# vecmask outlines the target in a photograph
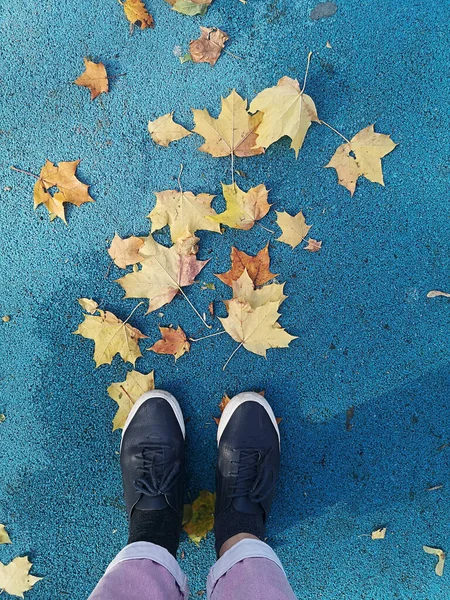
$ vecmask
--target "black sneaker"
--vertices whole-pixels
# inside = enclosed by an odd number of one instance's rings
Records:
[[[269,404],[261,395],[254,392],[245,392],[234,397],[226,406],[220,419],[217,437],[218,441],[218,460],[216,474],[216,498],[215,521],[216,550],[218,554],[222,544],[231,537],[239,533],[250,533],[263,540],[265,533],[265,527],[274,495],[280,460],[280,435],[275,416]]]
[[[185,441],[185,427],[181,409],[176,399],[168,392],[161,390],[153,390],[142,395],[134,405],[123,428],[120,457],[125,503],[130,522],[129,543],[140,541],[147,541],[163,546],[175,556],[181,531],[184,494]]]

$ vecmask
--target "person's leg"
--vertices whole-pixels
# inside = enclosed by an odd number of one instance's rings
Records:
[[[180,407],[173,395],[161,390],[154,390],[143,395],[134,405],[123,428],[121,448],[121,465],[125,502],[129,519],[129,531],[128,544],[113,561],[88,600],[181,600],[188,597],[189,593],[186,579],[176,560],[182,521],[185,453],[184,446],[185,427]]]
[[[227,405],[220,420],[218,432],[218,460],[216,472],[216,496],[215,525],[216,549],[218,560],[211,570],[208,579],[208,597],[212,600],[247,600],[252,597],[261,600],[295,600],[295,596],[287,580],[280,562],[273,550],[264,542],[266,523],[274,495],[280,460],[280,437],[277,422],[271,407],[261,395],[251,392],[236,395]]]

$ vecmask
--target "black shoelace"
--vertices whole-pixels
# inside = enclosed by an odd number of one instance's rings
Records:
[[[262,452],[258,450],[245,449],[237,449],[240,453],[240,457],[239,461],[235,461],[231,460],[231,464],[238,465],[238,473],[229,473],[236,476],[236,483],[234,491],[229,498],[246,497],[251,501],[255,503],[259,503],[264,501],[270,493],[272,481],[272,470],[267,464],[271,449],[266,452]]]
[[[174,461],[171,457],[171,446],[158,443],[158,444],[145,443],[140,445],[142,449],[142,477],[135,479],[134,484],[135,490],[147,496],[154,497],[168,493],[182,473],[180,461]]]

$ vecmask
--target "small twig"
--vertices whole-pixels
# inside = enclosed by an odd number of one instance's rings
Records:
[[[125,76],[128,74],[126,73],[121,73],[123,74],[111,75],[107,75],[108,79],[114,79],[120,77]]]
[[[351,144],[350,139],[349,141],[346,137],[333,127],[324,121],[322,120],[320,120],[320,124],[327,126],[327,127],[333,131],[348,143]]]
[[[10,169],[21,173],[26,174],[33,177],[37,179],[40,179],[40,177],[36,175],[35,174],[21,169],[14,166],[11,166]]]
[[[226,362],[222,369],[224,371],[231,360],[238,350],[242,347],[244,342],[241,342],[237,347],[232,353]]]
[[[258,225],[263,229],[268,232],[272,234],[275,234],[275,232],[267,228],[260,223],[258,222],[256,222],[257,224]]]
[[[229,51],[225,49],[223,49],[221,50],[235,59],[244,60],[244,58],[234,54]]]
[[[178,183],[181,196],[183,193],[182,187],[181,184],[181,178],[183,171],[184,167],[183,164],[180,164],[180,171],[178,177]]]
[[[225,329],[224,331],[221,331],[198,338],[194,338],[190,337],[189,340],[193,342],[201,341],[202,340],[216,336],[226,333]]]
[[[307,63],[307,65],[304,78],[303,86],[301,90],[301,93],[303,93],[305,89],[310,65],[311,57],[312,57],[312,53],[311,50],[308,54]]]

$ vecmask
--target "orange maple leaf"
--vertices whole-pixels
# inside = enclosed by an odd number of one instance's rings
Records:
[[[216,275],[222,282],[231,287],[233,282],[239,279],[245,269],[246,269],[255,286],[261,286],[277,276],[270,271],[269,243],[254,256],[248,254],[234,247],[231,250],[231,269],[224,273]]]

